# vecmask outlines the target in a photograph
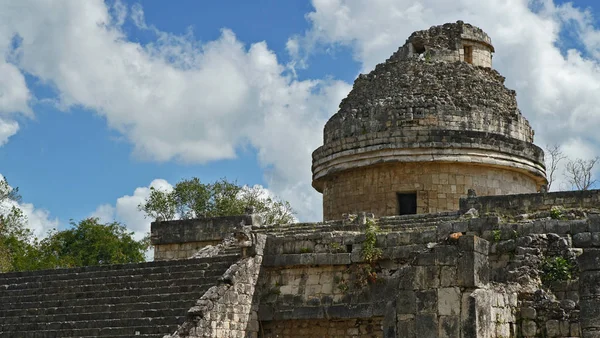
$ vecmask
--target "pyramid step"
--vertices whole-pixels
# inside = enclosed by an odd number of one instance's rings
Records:
[[[161,337],[165,335],[173,333],[177,328],[177,325],[152,325],[150,326],[146,326],[132,327],[128,326],[124,327],[112,327],[85,329],[48,330],[38,331],[24,331],[0,332],[0,338],[55,338],[78,337],[82,338],[87,337],[116,337],[120,336],[125,337],[137,337],[141,336],[152,337]]]
[[[31,302],[42,301],[49,298],[64,301],[74,299],[80,300],[83,299],[96,299],[114,297],[133,297],[148,295],[170,293],[181,293],[192,292],[198,289],[199,285],[203,285],[199,283],[196,285],[171,286],[155,288],[133,288],[109,290],[102,290],[79,292],[73,292],[70,290],[60,293],[51,293],[47,294],[43,293],[43,289],[39,289],[40,293],[29,295],[18,295],[14,297],[8,296],[0,298],[0,304]],[[206,279],[201,281],[205,286],[213,279]]]
[[[15,332],[32,331],[59,330],[63,331],[70,330],[97,329],[112,328],[129,327],[130,332],[138,327],[161,326],[178,326],[185,320],[185,316],[179,316],[163,317],[125,318],[98,320],[84,320],[38,323],[8,324],[0,324],[0,332]],[[156,332],[147,332],[151,334]]]
[[[21,309],[25,309],[37,307],[47,308],[52,307],[60,307],[66,309],[76,306],[105,305],[110,304],[125,304],[146,303],[168,301],[173,298],[176,299],[197,299],[213,284],[198,288],[197,292],[175,293],[151,294],[136,296],[111,297],[101,298],[78,299],[58,300],[48,300],[48,299],[29,302],[24,302],[8,303],[2,304],[2,308],[8,310]]]
[[[189,308],[195,304],[197,298],[192,299],[180,299],[158,302],[144,302],[132,303],[110,304],[96,304],[80,306],[72,306],[67,308],[63,307],[48,307],[46,308],[39,306],[43,303],[31,303],[39,305],[30,308],[14,309],[0,309],[0,318],[35,316],[49,315],[71,313],[98,313],[109,312],[113,313],[122,312],[151,311],[159,312],[164,310],[182,308]]]
[[[81,281],[80,285],[73,285],[57,286],[57,283],[37,283],[37,288],[24,288],[19,284],[6,285],[6,288],[0,287],[0,303],[6,299],[12,297],[29,296],[41,294],[50,297],[55,294],[73,293],[82,292],[94,292],[136,288],[139,289],[169,287],[196,285],[214,280],[214,276],[220,276],[223,272],[219,270],[214,273],[207,273],[207,271],[190,272],[177,276],[180,278],[174,278],[169,274],[167,279],[162,275],[158,275],[154,278],[149,280],[127,279],[120,277],[120,281],[103,283],[105,284],[96,283],[97,280],[90,279]],[[205,274],[209,276],[205,278]]]
[[[47,281],[52,280],[70,280],[84,278],[101,278],[109,276],[133,275],[157,273],[167,273],[200,269],[207,269],[212,266],[212,269],[218,269],[232,264],[238,257],[233,255],[215,257],[191,259],[166,261],[161,261],[149,263],[113,265],[86,267],[70,269],[59,269],[8,273],[0,274],[0,285],[7,284]]]
[[[171,308],[158,310],[152,309],[145,309],[129,311],[92,312],[78,312],[70,311],[70,313],[61,313],[38,315],[30,315],[6,317],[0,318],[0,326],[10,324],[12,325],[40,323],[44,324],[56,322],[67,322],[84,321],[103,320],[126,319],[149,318],[158,318],[163,317],[167,318],[174,317],[181,317],[185,316],[190,307],[194,306],[195,300],[187,302],[187,306],[179,308]]]

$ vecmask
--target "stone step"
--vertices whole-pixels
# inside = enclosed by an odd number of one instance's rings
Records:
[[[165,279],[164,274],[159,274],[155,273],[146,275],[142,274],[127,276],[114,276],[102,278],[91,278],[67,280],[42,281],[10,284],[0,285],[0,296],[5,294],[9,291],[36,289],[43,288],[48,289],[60,287],[67,288],[82,286],[96,287],[104,285],[124,283],[134,285],[138,285],[145,282],[152,283],[161,283],[165,281],[196,278],[202,278],[206,276],[211,276],[215,270],[199,270],[184,271],[169,273],[169,279]]]
[[[322,232],[337,231],[360,232],[364,232],[364,226],[354,225],[330,225],[324,224],[303,228],[295,228],[275,229],[269,232],[269,235],[277,237],[296,236],[307,235],[305,236],[317,235]],[[447,222],[459,219],[455,217],[449,217],[447,218],[438,218],[426,220],[421,220],[415,219],[408,222],[397,222],[387,221],[377,224],[380,230],[397,231],[412,229],[417,229],[435,226],[438,224]]]
[[[158,310],[154,309],[146,309],[126,311],[90,312],[80,312],[69,309],[60,313],[37,315],[29,315],[4,317],[0,323],[0,327],[4,325],[30,324],[37,323],[70,322],[81,321],[93,321],[121,319],[154,318],[161,318],[180,317],[185,316],[190,307],[194,305],[195,301],[191,300],[186,302],[185,307],[175,308],[170,308]]]
[[[119,318],[100,320],[79,319],[74,321],[66,321],[39,323],[9,324],[0,324],[0,332],[38,331],[55,330],[73,330],[113,328],[126,327],[130,327],[132,330],[137,327],[154,326],[174,326],[175,328],[184,321],[186,315],[178,315],[180,316],[160,317],[126,318]]]
[[[0,318],[6,319],[10,317],[24,317],[60,315],[74,313],[122,313],[120,312],[136,313],[140,311],[153,312],[158,312],[171,309],[184,308],[188,308],[195,304],[196,299],[191,300],[187,299],[178,299],[155,302],[141,302],[113,304],[94,304],[79,306],[61,307],[42,307],[42,302],[33,303],[39,305],[34,307],[15,309],[0,309]]]
[[[160,337],[173,333],[184,320],[187,312],[210,287],[218,284],[220,278],[231,265],[241,257],[239,253],[226,253],[215,257],[171,261],[39,271],[33,272],[0,274],[0,337],[38,338],[73,337]]]
[[[146,326],[130,327],[132,326],[116,327],[110,327],[86,329],[47,330],[39,331],[12,331],[0,332],[0,338],[42,338],[87,337],[152,337],[161,338],[165,335],[173,333],[177,329],[177,325],[151,325]]]
[[[17,273],[0,274],[0,285],[13,284],[19,284],[31,282],[45,282],[53,280],[74,280],[88,278],[98,278],[122,276],[143,275],[162,273],[169,273],[202,269],[207,269],[212,265],[214,269],[219,269],[226,265],[230,265],[236,257],[227,257],[219,262],[203,261],[207,258],[167,261],[172,263],[168,264],[148,265],[148,263],[143,263],[138,267],[133,264],[90,267],[87,271],[80,268],[75,269],[71,271],[68,269],[42,270],[20,275]],[[115,267],[113,270],[107,267]]]
[[[16,309],[29,308],[38,303],[44,307],[65,307],[69,306],[99,304],[97,305],[110,304],[132,303],[143,302],[154,302],[168,299],[168,297],[197,297],[202,294],[203,287],[207,288],[213,284],[210,284],[198,286],[192,290],[184,291],[173,291],[168,293],[161,289],[162,292],[155,292],[151,289],[144,290],[144,294],[134,290],[129,295],[125,292],[117,296],[113,293],[107,292],[103,293],[104,297],[77,297],[72,294],[67,297],[61,297],[57,299],[48,298],[43,295],[37,295],[33,297],[17,297],[9,299],[1,305],[3,309]]]
[[[0,288],[0,303],[8,297],[15,297],[42,294],[50,297],[54,294],[60,294],[65,293],[66,288],[69,293],[86,292],[93,292],[114,290],[135,288],[142,289],[150,288],[171,287],[191,285],[198,285],[198,283],[208,282],[212,281],[214,275],[218,275],[222,270],[206,270],[202,271],[184,273],[178,278],[169,277],[169,279],[159,279],[160,276],[155,276],[156,279],[144,280],[131,280],[120,278],[122,281],[111,283],[96,283],[95,280],[85,280],[79,285],[58,286],[57,282],[50,286],[46,286],[41,283],[37,283],[39,287],[34,287],[18,288],[22,285],[16,284],[7,285],[5,289]],[[204,277],[205,275],[210,277]]]

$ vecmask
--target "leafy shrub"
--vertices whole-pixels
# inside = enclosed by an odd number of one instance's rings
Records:
[[[542,262],[541,266],[542,276],[542,282],[564,281],[571,280],[575,271],[575,268],[571,262],[567,259],[558,255],[553,257],[548,257]]]

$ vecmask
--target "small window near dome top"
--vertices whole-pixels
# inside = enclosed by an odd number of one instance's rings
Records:
[[[398,214],[402,215],[417,214],[417,195],[415,191],[410,193],[397,193],[398,205]]]
[[[464,46],[464,61],[471,64],[473,63],[473,47],[471,46]]]

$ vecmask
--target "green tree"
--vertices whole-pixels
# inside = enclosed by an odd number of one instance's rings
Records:
[[[22,211],[16,205],[21,199],[17,188],[12,188],[4,177],[1,177],[0,182],[0,272],[26,269],[30,264],[31,257],[35,255],[35,239],[31,231],[25,227],[27,220]]]
[[[166,221],[178,218],[183,219],[189,219],[199,217],[211,217],[243,214],[247,208],[253,208],[254,212],[262,216],[264,224],[277,224],[290,223],[294,221],[294,212],[289,203],[270,196],[262,189],[258,187],[241,186],[236,183],[222,179],[216,182],[206,184],[195,178],[179,181],[171,192],[152,188],[149,197],[139,207],[148,217]]]
[[[71,222],[72,228],[67,230],[50,232],[48,236],[39,243],[40,258],[39,268],[60,267],[72,267],[109,264],[134,263],[145,261],[144,254],[150,244],[148,238],[138,241],[132,237],[133,233],[128,231],[126,227],[117,222],[103,224],[99,222],[98,218],[88,218],[77,223]]]
[[[139,241],[134,240],[131,232],[127,231],[126,227],[116,222],[105,224],[101,224],[97,218],[89,218],[76,223],[71,222],[72,228],[60,231],[52,230],[45,239],[38,240],[26,226],[27,220],[22,211],[16,204],[22,199],[16,188],[11,188],[6,179],[0,176],[0,272],[32,270],[93,265],[127,263],[141,262],[145,260],[144,254],[149,245],[149,237]]]

